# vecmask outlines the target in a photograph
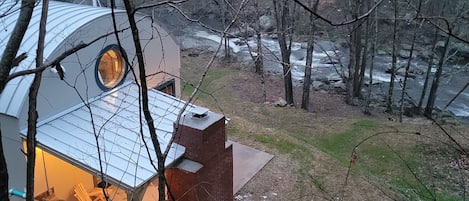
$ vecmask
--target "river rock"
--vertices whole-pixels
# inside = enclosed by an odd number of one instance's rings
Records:
[[[227,36],[230,38],[248,38],[253,36],[257,33],[255,31],[252,27],[248,26],[245,26],[247,27],[242,27],[232,32]]]
[[[453,55],[448,59],[455,61],[460,60],[458,59],[469,60],[469,46],[462,43],[450,43],[448,49],[448,55]],[[438,41],[436,44],[436,49],[439,54],[441,54],[442,53],[444,49],[445,41]]]
[[[334,45],[337,45],[332,42],[327,40],[315,40],[315,47],[313,47],[317,50],[326,51],[332,51],[339,50],[340,48]]]
[[[336,73],[332,73],[327,76],[327,77],[330,82],[337,82],[342,81],[342,78]]]
[[[200,37],[196,37],[195,36],[191,37],[180,37],[181,41],[180,39],[181,48],[182,50],[193,49],[202,49],[210,51],[216,51],[217,48],[219,44],[216,42],[215,41]]]
[[[387,52],[383,50],[377,50],[377,54],[380,55],[387,55]]]
[[[264,15],[260,17],[259,18],[259,23],[260,27],[263,32],[271,32],[275,30],[276,24],[274,18],[272,16]]]
[[[408,44],[401,44],[401,49],[406,50],[411,50],[412,49],[412,45]]]
[[[346,86],[345,83],[344,83],[341,81],[337,82],[330,83],[332,84],[330,85],[336,89],[346,90]]]
[[[410,73],[418,75],[423,75],[425,72],[426,71],[418,67],[411,67],[409,70]]]
[[[317,82],[316,80],[312,82],[312,88],[317,91],[322,89],[322,88],[325,84],[324,82],[318,81]]]
[[[331,56],[321,58],[320,61],[321,64],[336,64],[340,63],[340,58],[338,58],[338,57],[334,55],[336,54],[332,55],[329,55]]]
[[[455,43],[452,47],[451,51],[456,53],[456,55],[461,57],[465,59],[465,60],[469,60],[469,45],[461,43]]]
[[[278,35],[275,33],[270,33],[272,34],[267,34],[267,35],[270,39],[277,40],[278,39]]]
[[[316,81],[325,82],[323,83],[329,84],[329,78],[325,75],[318,75],[318,77],[316,77],[312,80]]]
[[[432,43],[432,39],[431,38],[426,36],[423,34],[419,36],[418,35],[418,40],[421,44],[421,45],[425,46],[426,45],[430,45],[430,47]]]
[[[409,58],[410,56],[410,51],[408,50],[403,50],[405,49],[401,50],[398,52],[398,54],[399,56],[405,59]]]
[[[412,64],[409,68],[408,72],[410,75],[410,77],[416,77],[416,75],[422,75],[426,72],[422,69],[425,68],[426,68],[426,66],[421,68],[417,66],[413,65]],[[405,69],[407,65],[407,63],[402,63],[399,67],[397,71],[397,74],[400,75],[405,75]],[[391,72],[390,68],[387,71]]]
[[[407,77],[410,78],[415,79],[417,76],[416,75],[409,72]],[[405,72],[398,72],[395,74],[400,76],[405,77]]]
[[[431,48],[432,47],[427,47],[429,48],[422,48],[422,49],[419,54],[420,58],[425,59],[423,60],[428,60],[430,57],[432,53]]]
[[[287,103],[284,99],[280,98],[273,104],[278,107],[283,107],[287,106]]]
[[[436,48],[438,50],[442,50],[444,47],[445,41],[437,41],[435,49]]]

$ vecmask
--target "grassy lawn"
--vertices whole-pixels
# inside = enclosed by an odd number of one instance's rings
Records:
[[[228,126],[228,132],[229,138],[246,142],[254,146],[259,145],[275,155],[288,155],[297,163],[295,187],[301,192],[307,192],[314,188],[326,191],[333,186],[341,188],[340,184],[347,180],[343,176],[346,172],[351,181],[365,178],[370,183],[391,197],[406,200],[463,200],[461,189],[448,184],[455,181],[450,180],[435,179],[436,175],[457,174],[468,177],[467,172],[449,169],[445,164],[449,162],[433,156],[428,153],[428,147],[433,148],[437,145],[446,144],[446,140],[433,125],[390,122],[383,118],[353,117],[332,116],[313,112],[306,112],[297,108],[283,108],[251,101],[245,96],[250,93],[256,93],[257,88],[234,88],[240,80],[247,80],[246,74],[232,66],[217,64],[209,72],[201,88],[201,92],[196,97],[196,103],[210,108],[214,111],[224,113],[231,121]],[[193,85],[200,79],[201,70],[205,64],[206,58],[200,58],[184,57],[183,62],[182,76],[192,84],[185,84],[182,88],[184,98],[189,96],[194,89]],[[330,184],[332,176],[327,175],[335,168],[342,171],[341,175],[335,176],[343,180]],[[462,126],[456,130],[467,135],[467,126]],[[328,164],[320,166],[317,161],[322,161]],[[354,163],[350,162],[352,158],[356,159]],[[452,149],[445,145],[444,149]]]

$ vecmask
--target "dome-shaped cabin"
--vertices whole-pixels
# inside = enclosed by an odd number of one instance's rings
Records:
[[[88,192],[104,178],[119,189],[110,196],[124,196],[143,192],[148,185],[152,185],[156,172],[150,162],[157,162],[152,145],[148,147],[149,155],[143,142],[151,142],[146,126],[140,133],[140,123],[146,125],[140,114],[139,103],[138,68],[132,36],[125,11],[115,10],[114,17],[111,9],[51,1],[49,5],[44,52],[44,63],[51,62],[64,55],[64,53],[85,44],[87,46],[65,56],[59,63],[65,74],[62,81],[56,68],[49,68],[44,71],[37,102],[39,118],[37,128],[37,152],[35,176],[35,195],[53,188],[57,197],[64,200],[75,200],[74,195],[78,183]],[[147,80],[149,84],[150,108],[154,116],[161,147],[166,147],[169,143],[173,130],[173,125],[184,102],[176,98],[180,95],[179,86],[180,51],[178,46],[166,30],[156,24],[149,16],[137,14],[136,19],[146,67]],[[17,77],[10,80],[0,95],[0,123],[9,176],[9,188],[24,191],[26,184],[26,160],[22,150],[27,151],[24,145],[27,129],[28,93],[34,76],[30,74]],[[31,21],[18,53],[27,53],[27,58],[11,70],[10,75],[19,72],[36,68],[35,59],[42,2],[35,6]],[[0,5],[0,54],[2,54],[18,17],[20,5],[20,1],[3,1]],[[168,166],[183,155],[185,147],[171,143],[172,148],[166,162]],[[161,93],[156,88],[170,94]]]

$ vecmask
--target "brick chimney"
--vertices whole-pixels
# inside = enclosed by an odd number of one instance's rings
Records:
[[[166,176],[169,189],[176,200],[181,201],[191,201],[195,200],[214,201],[224,201],[233,200],[233,161],[232,146],[226,142],[225,123],[225,116],[212,112],[205,108],[198,107],[191,110],[190,114],[186,115],[179,123],[178,128],[175,132],[175,140],[174,142],[186,147],[186,151],[182,160],[166,171]]]

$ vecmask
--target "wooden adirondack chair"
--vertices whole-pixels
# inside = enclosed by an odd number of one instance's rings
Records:
[[[74,191],[75,192],[74,194],[75,198],[79,201],[106,201],[102,192],[87,192],[82,183],[80,183],[75,186]],[[95,199],[92,199],[93,198]]]

